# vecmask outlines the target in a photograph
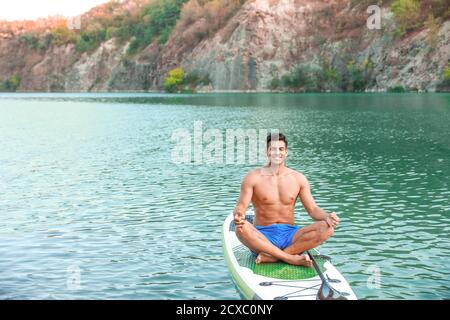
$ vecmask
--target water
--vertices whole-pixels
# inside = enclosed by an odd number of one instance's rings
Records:
[[[359,298],[374,299],[450,299],[450,188],[450,94],[313,94],[295,95],[273,94],[209,94],[187,95],[141,94],[1,94],[0,102],[0,299],[239,299],[223,260],[220,231],[223,220],[235,205],[241,179],[255,164],[216,164],[212,165],[174,164],[170,159],[175,143],[170,139],[175,129],[184,128],[193,133],[194,121],[202,121],[203,129],[215,128],[224,133],[227,128],[280,129],[289,138],[288,166],[302,172],[309,178],[315,198],[324,209],[337,211],[342,221],[334,236],[320,248],[323,254],[332,255],[334,263],[348,280]],[[303,225],[311,222],[299,202],[296,207],[298,222]]]

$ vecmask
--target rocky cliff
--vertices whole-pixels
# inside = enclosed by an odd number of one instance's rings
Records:
[[[290,87],[297,89],[311,88],[315,91],[344,91],[349,88],[371,91],[383,91],[393,87],[402,87],[415,90],[435,91],[443,81],[443,72],[450,60],[450,20],[445,16],[433,23],[399,34],[398,22],[386,4],[381,11],[381,29],[370,30],[365,24],[368,17],[366,0],[354,6],[355,1],[345,0],[324,1],[318,0],[248,0],[215,31],[194,41],[189,37],[202,31],[203,17],[181,27],[176,27],[164,44],[154,41],[131,55],[127,50],[131,41],[119,41],[113,37],[92,50],[79,52],[73,43],[58,45],[54,43],[44,50],[33,49],[17,36],[0,36],[0,82],[8,81],[14,76],[21,77],[17,91],[134,91],[161,90],[168,71],[176,67],[181,67],[189,74],[198,74],[210,80],[197,88],[203,90],[264,90],[285,88],[290,79],[300,72],[305,79]]]

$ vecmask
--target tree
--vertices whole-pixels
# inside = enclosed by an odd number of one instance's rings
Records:
[[[21,77],[18,75],[13,75],[8,79],[4,81],[0,84],[0,91],[13,92],[17,91],[18,87],[19,88],[21,81]]]
[[[53,30],[52,34],[54,41],[57,46],[64,45],[70,43],[75,43],[77,40],[77,34],[72,30],[71,30],[65,26],[61,26]]]
[[[183,83],[184,79],[184,70],[181,68],[176,68],[169,71],[167,76],[164,82],[164,86],[165,90],[169,92],[176,92]]]

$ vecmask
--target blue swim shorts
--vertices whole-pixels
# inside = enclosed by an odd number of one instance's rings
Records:
[[[271,243],[282,250],[291,245],[294,236],[297,231],[300,227],[287,224],[273,224],[266,226],[255,226],[257,230],[261,232]]]

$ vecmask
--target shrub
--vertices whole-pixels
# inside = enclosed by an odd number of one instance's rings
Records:
[[[174,92],[178,90],[183,83],[184,79],[184,70],[181,68],[176,68],[169,71],[167,76],[164,82],[164,87],[166,91],[170,92]]]
[[[283,75],[281,78],[281,85],[286,88],[292,86],[292,81],[290,76],[288,75]]]
[[[118,28],[116,27],[109,27],[106,29],[106,33],[105,37],[106,39],[110,39],[116,37],[118,33]]]
[[[444,67],[443,74],[443,79],[447,81],[450,81],[450,64],[449,62],[445,68]]]
[[[290,78],[290,86],[295,88],[299,88],[305,86],[307,82],[308,72],[306,68],[302,66],[298,66],[291,75]]]
[[[157,39],[159,44],[163,44],[166,43],[180,15],[181,7],[186,0],[156,0],[143,8],[140,13],[140,17],[138,21],[133,22],[131,26],[124,25],[118,30],[122,37],[133,35],[133,39],[127,51],[128,54],[134,54],[151,43],[155,39]]]
[[[205,86],[211,84],[211,80],[207,74],[203,75],[196,71],[194,71],[185,75],[183,80],[183,84],[187,85],[192,90],[193,90],[198,86]]]
[[[13,92],[17,91],[18,87],[19,88],[21,81],[21,77],[18,75],[13,75],[8,79],[4,81],[0,84],[0,91]]]
[[[366,84],[363,73],[361,69],[356,68],[351,71],[352,83],[352,91],[359,92],[364,91],[366,87]]]
[[[327,63],[323,63],[320,70],[317,72],[319,72],[320,86],[321,90],[338,91],[339,91],[340,87],[341,77],[342,77],[338,70]]]
[[[328,66],[327,65],[324,69],[324,77],[325,81],[334,83],[335,82],[339,79],[339,75],[337,70],[332,67]]]
[[[402,86],[398,84],[397,85],[393,87],[389,87],[387,90],[387,92],[394,93],[402,93],[406,92],[405,88]]]
[[[368,59],[366,59],[360,63],[356,63],[353,59],[346,65],[346,69],[342,76],[341,87],[343,91],[360,92],[365,91],[367,87],[371,84],[373,80],[372,76],[373,68],[373,63]]]
[[[274,80],[273,78],[270,84],[271,89],[283,88],[287,88],[295,90],[312,91],[317,91],[321,89],[321,78],[322,80],[321,70],[317,68],[314,68],[302,65],[298,65],[293,72],[283,75],[280,80],[277,76]]]
[[[39,39],[36,49],[36,50],[41,53],[45,52],[51,45],[53,40],[53,37],[51,33],[48,33]]]
[[[407,31],[415,28],[419,25],[420,13],[420,2],[417,0],[395,0],[391,5],[390,9],[394,13],[397,20],[401,29],[403,29]]]
[[[270,83],[270,89],[273,90],[278,90],[276,89],[280,88],[281,84],[281,80],[277,77],[276,77],[272,79]]]
[[[75,43],[77,40],[77,34],[72,30],[71,30],[65,26],[62,26],[58,27],[52,31],[52,36],[55,44],[59,46],[64,45],[70,43]]]
[[[39,37],[34,33],[23,33],[18,37],[19,41],[24,43],[28,48],[32,49],[36,49],[39,41]]]
[[[92,29],[90,30],[82,31],[76,43],[76,49],[78,52],[82,52],[89,51],[96,49],[100,44],[102,42],[106,40],[106,30],[104,29]]]
[[[45,52],[50,46],[53,40],[53,35],[50,33],[45,34],[44,36],[40,37],[36,34],[32,32],[33,33],[25,33],[20,35],[18,39],[22,42],[29,48],[37,51],[41,53]]]

